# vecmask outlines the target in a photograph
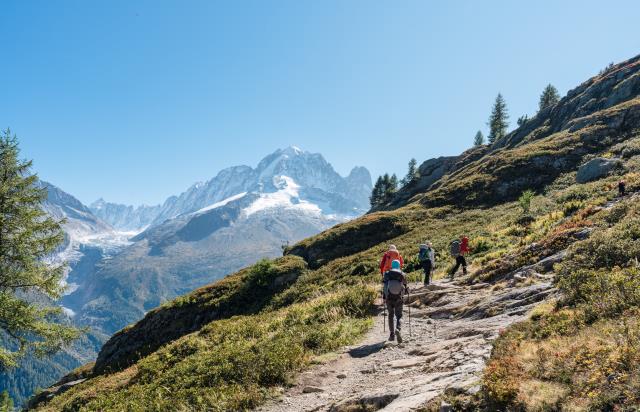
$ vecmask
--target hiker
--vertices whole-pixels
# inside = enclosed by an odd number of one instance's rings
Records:
[[[618,184],[618,188],[619,196],[624,198],[626,189],[626,184],[624,180],[620,180]]]
[[[435,253],[431,243],[430,242],[426,242],[420,245],[419,248],[418,259],[421,266],[424,271],[424,284],[425,286],[430,284],[432,272],[434,268],[435,260]]]
[[[401,262],[396,259],[391,262],[391,270],[384,272],[383,283],[383,299],[388,311],[388,323],[390,332],[389,341],[397,340],[398,343],[402,343],[401,330],[401,320],[403,313],[403,297],[404,293],[409,293],[409,289],[407,283],[406,276],[401,269]],[[394,329],[394,315],[396,320]]]
[[[461,234],[460,239],[453,240],[450,245],[450,252],[452,256],[456,258],[456,263],[453,269],[450,274],[450,278],[452,279],[458,270],[461,265],[463,269],[463,275],[467,275],[467,263],[465,257],[470,251],[469,243],[469,239],[465,236]]]
[[[390,244],[388,250],[383,256],[380,263],[380,271],[381,275],[390,270],[392,265],[392,260],[398,260],[400,264],[400,269],[402,269],[404,265],[404,262],[402,257],[398,251],[396,245]]]

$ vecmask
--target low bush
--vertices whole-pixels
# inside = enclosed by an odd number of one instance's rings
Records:
[[[558,228],[583,221],[596,212],[608,225],[598,225],[589,238],[572,244],[563,262],[557,266],[556,281],[561,297],[555,306],[547,305],[533,312],[529,320],[514,325],[508,329],[495,341],[492,356],[483,375],[485,402],[497,409],[519,410],[636,410],[640,405],[640,324],[637,319],[640,312],[640,269],[636,259],[640,254],[640,207],[633,203],[622,203],[608,210],[598,212],[588,206]]]

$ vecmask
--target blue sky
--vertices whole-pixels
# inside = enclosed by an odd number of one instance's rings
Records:
[[[640,53],[640,1],[398,1],[113,1],[38,1],[4,0],[0,5],[2,20],[0,30],[2,94],[0,100],[0,127],[10,127],[19,136],[24,156],[32,159],[39,175],[88,203],[100,197],[116,202],[155,204],[197,182],[211,178],[222,168],[240,163],[254,166],[262,157],[280,147],[295,145],[324,155],[340,173],[347,174],[354,165],[365,165],[376,175],[387,171],[402,174],[411,156],[421,161],[435,156],[456,154],[469,147],[478,128],[486,132],[486,121],[496,94],[501,91],[509,106],[512,125],[520,114],[535,114],[539,93],[548,82],[554,83],[563,95],[612,61],[621,61]]]

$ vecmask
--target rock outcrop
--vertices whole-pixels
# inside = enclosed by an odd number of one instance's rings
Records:
[[[577,172],[576,179],[577,183],[584,183],[601,178],[607,175],[612,171],[618,168],[622,167],[622,160],[614,158],[609,159],[609,158],[598,157],[587,162],[579,167]]]

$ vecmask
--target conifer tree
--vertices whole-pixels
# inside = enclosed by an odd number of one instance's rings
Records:
[[[0,393],[0,412],[13,412],[14,410],[14,404],[12,399],[9,395],[8,391],[6,390],[5,390]]]
[[[499,92],[496,98],[488,123],[490,130],[488,138],[490,144],[502,138],[506,135],[508,124],[508,112],[505,100]]]
[[[381,203],[383,195],[383,177],[379,176],[372,190],[372,193],[370,197],[370,203],[372,208],[377,206]]]
[[[480,146],[484,144],[484,136],[480,130],[478,130],[474,138],[474,146]]]
[[[559,102],[560,97],[558,92],[556,88],[552,85],[548,84],[543,91],[540,97],[539,104],[539,110],[542,110],[550,106],[554,105]]]
[[[47,305],[48,301],[58,299],[64,290],[61,284],[63,266],[50,264],[45,261],[63,241],[63,233],[58,222],[47,216],[40,206],[47,195],[46,190],[38,186],[38,177],[30,172],[32,162],[20,160],[17,139],[7,130],[0,135],[0,331],[5,337],[0,344],[0,369],[15,365],[16,360],[30,349],[37,355],[52,353],[78,336],[78,331],[69,326],[55,323],[53,319],[62,312],[60,307]]]
[[[529,119],[527,114],[520,116],[517,120],[517,124],[519,127],[525,124]]]
[[[391,193],[395,193],[397,191],[399,183],[399,180],[396,174],[394,173],[390,178],[388,187],[391,192]]]
[[[406,176],[402,179],[401,183],[402,187],[410,184],[417,180],[419,176],[419,172],[417,166],[417,162],[415,158],[413,158],[409,161],[408,166],[408,171]]]

